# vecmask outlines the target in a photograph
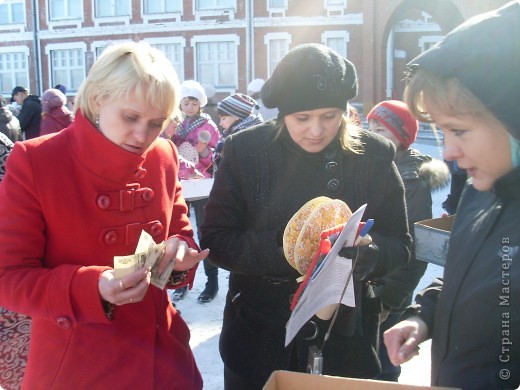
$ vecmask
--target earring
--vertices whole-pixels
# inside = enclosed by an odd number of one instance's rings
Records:
[[[95,119],[95,125],[96,129],[100,130],[99,129],[99,115],[97,115]]]

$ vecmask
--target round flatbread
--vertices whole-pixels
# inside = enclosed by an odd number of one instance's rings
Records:
[[[181,144],[178,148],[179,155],[184,159],[190,163],[194,165],[196,165],[199,161],[199,155],[197,151],[190,143],[186,141]]]
[[[291,219],[285,228],[283,240],[284,253],[288,262],[304,276],[314,255],[319,248],[322,231],[337,226],[346,222],[352,214],[350,208],[342,200],[334,200],[327,197],[319,197],[311,200],[302,206],[298,212]]]
[[[294,262],[294,249],[300,233],[306,220],[314,208],[320,203],[324,201],[330,200],[330,198],[322,196],[324,197],[318,197],[310,200],[301,207],[288,222],[284,231],[283,240],[284,255],[291,266],[296,269],[297,268]]]

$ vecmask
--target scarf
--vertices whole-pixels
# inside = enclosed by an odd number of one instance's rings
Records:
[[[202,113],[198,116],[194,116],[193,119],[184,120],[179,127],[177,135],[184,141],[187,136],[194,130],[201,126],[205,123],[210,119],[209,115],[205,114],[206,113]]]

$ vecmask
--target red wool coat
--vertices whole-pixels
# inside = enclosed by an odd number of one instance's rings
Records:
[[[16,144],[8,160],[6,173],[0,189],[0,305],[33,317],[29,360],[23,386],[28,389],[130,389],[201,389],[202,380],[189,345],[189,330],[168,299],[167,293],[151,285],[142,302],[115,307],[113,321],[107,320],[97,287],[101,272],[113,266],[113,256],[134,253],[141,230],[146,230],[158,243],[172,236],[180,237],[196,248],[177,174],[178,168],[177,150],[170,141],[158,139],[144,155],[135,155],[113,144],[100,133],[78,111],[74,123],[62,132]],[[195,269],[191,269],[187,283],[193,283]]]

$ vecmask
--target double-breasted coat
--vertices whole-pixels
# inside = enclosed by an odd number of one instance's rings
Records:
[[[379,136],[364,132],[359,135],[365,151],[359,154],[347,152],[341,148],[337,137],[322,153],[308,153],[295,143],[285,129],[278,137],[275,122],[271,121],[229,136],[224,146],[224,158],[219,166],[206,208],[204,221],[201,227],[201,246],[210,248],[210,259],[217,265],[230,271],[229,285],[220,340],[220,352],[225,365],[238,375],[262,386],[274,369],[301,369],[302,358],[293,366],[291,356],[304,355],[304,372],[307,364],[307,352],[306,345],[296,351],[284,347],[285,327],[290,315],[291,296],[296,292],[298,272],[289,265],[283,254],[282,239],[284,229],[291,217],[309,200],[319,196],[326,196],[345,201],[353,211],[367,203],[364,217],[376,220],[372,234],[383,255],[374,273],[382,275],[407,261],[411,242],[407,227],[403,185],[393,161],[394,150],[390,143]],[[377,373],[377,362],[360,355],[376,346],[377,340],[372,345],[370,339],[377,339],[378,309],[373,317],[360,319],[362,323],[356,336],[336,339],[326,344],[324,368],[326,374],[372,377]],[[335,329],[342,333],[339,322]]]
[[[112,321],[107,318],[98,289],[98,281],[102,272],[113,267],[113,256],[134,254],[141,231],[146,230],[157,243],[173,236],[183,239],[192,247],[196,247],[177,175],[178,159],[176,150],[172,142],[160,138],[142,155],[133,154],[112,143],[78,112],[74,123],[62,132],[16,144],[8,161],[6,174],[0,188],[0,305],[31,316],[33,320],[29,360],[23,386],[28,389],[81,388],[197,389],[202,387],[202,381],[189,345],[189,330],[170,302],[166,292],[150,285],[142,302],[115,306]],[[186,284],[193,281],[195,268],[189,272]]]

